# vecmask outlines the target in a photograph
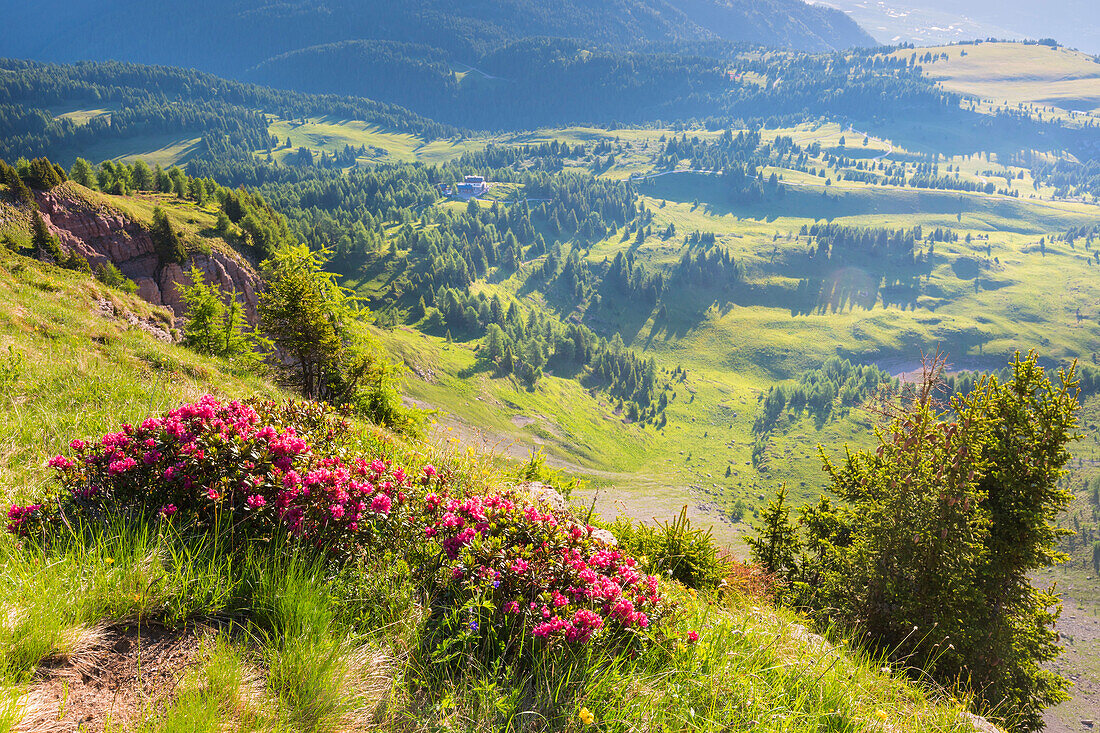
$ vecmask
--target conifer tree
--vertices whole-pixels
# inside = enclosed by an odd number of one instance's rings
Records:
[[[323,255],[311,251],[304,245],[285,246],[262,265],[265,287],[259,302],[260,327],[291,360],[283,371],[307,399],[330,399],[341,394],[340,362],[346,339],[346,324],[353,314],[352,302],[330,273],[323,271]]]
[[[153,172],[145,162],[139,159],[133,164],[130,178],[134,190],[147,191],[153,190],[156,185],[156,180]]]
[[[88,161],[82,158],[77,158],[70,169],[69,176],[71,180],[85,187],[92,188],[96,188],[96,182],[94,170]]]
[[[834,508],[825,497],[818,505],[803,509],[799,520],[808,552],[800,556],[797,565],[770,548],[792,546],[790,523],[770,504],[758,536],[749,542],[755,558],[789,583],[789,600],[846,626],[860,628],[878,650],[915,663],[945,685],[962,680],[971,686],[977,705],[1014,731],[1032,731],[1042,728],[1042,709],[1065,698],[1066,679],[1043,667],[1060,653],[1054,628],[1061,602],[1052,592],[1031,586],[1028,575],[1063,559],[1056,545],[1064,532],[1055,520],[1073,496],[1059,484],[1070,455],[1066,446],[1076,436],[1077,382],[1072,368],[1052,384],[1034,353],[1014,359],[1010,378],[1004,383],[994,376],[983,376],[968,393],[955,396],[948,410],[934,404],[935,379],[928,378],[910,401],[894,407],[893,418],[881,433],[877,451],[847,451],[842,464],[824,460],[833,493],[845,501]]]
[[[32,244],[38,257],[57,264],[61,263],[65,258],[57,237],[50,232],[40,213],[35,211],[32,227]]]
[[[187,260],[187,251],[178,232],[172,226],[166,214],[160,207],[155,207],[153,215],[153,223],[150,233],[161,268],[169,263],[182,264]]]

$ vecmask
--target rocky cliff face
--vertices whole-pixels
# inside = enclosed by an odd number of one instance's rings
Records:
[[[260,279],[252,267],[242,256],[213,250],[208,254],[190,251],[188,261],[182,265],[171,263],[161,267],[149,231],[120,212],[109,209],[100,209],[73,195],[68,186],[61,186],[49,192],[37,192],[36,196],[44,221],[59,238],[63,247],[83,255],[94,268],[109,261],[137,284],[139,296],[153,304],[166,306],[179,318],[184,315],[186,308],[179,290],[179,284],[191,284],[190,271],[193,263],[207,281],[216,284],[225,294],[235,290],[251,325],[257,324],[257,295]]]

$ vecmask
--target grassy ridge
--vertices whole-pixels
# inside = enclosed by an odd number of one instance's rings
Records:
[[[1100,65],[1088,54],[1064,48],[1016,43],[982,43],[977,45],[923,47],[918,49],[897,51],[895,57],[906,58],[915,52],[919,56],[928,53],[949,55],[947,60],[940,59],[922,64],[926,75],[939,81],[944,88],[1000,104],[1047,108],[1054,107],[1064,111],[1100,112]]]

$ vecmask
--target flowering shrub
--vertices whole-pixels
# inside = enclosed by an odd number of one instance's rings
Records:
[[[509,491],[486,496],[452,497],[429,492],[424,498],[424,535],[440,543],[440,565],[437,575],[437,603],[445,613],[442,623],[463,634],[519,639],[527,632],[550,643],[584,643],[599,637],[626,637],[647,640],[653,637],[671,607],[659,591],[657,578],[640,572],[634,559],[591,537],[595,528],[577,523],[572,517]]]
[[[413,474],[390,461],[353,456],[349,426],[324,405],[223,402],[208,396],[136,426],[126,425],[94,442],[72,440],[70,454],[49,460],[60,480],[60,490],[40,503],[10,507],[8,530],[18,535],[47,534],[60,523],[126,516],[152,518],[197,532],[216,526],[255,537],[281,532],[340,557],[384,548],[402,554],[432,598],[431,618],[439,651],[494,639],[508,644],[533,639],[546,646],[579,645],[596,640],[643,644],[657,637],[672,606],[659,591],[657,578],[642,572],[633,557],[592,537],[596,529],[515,490],[485,495],[453,495],[448,480],[429,464]]]
[[[411,479],[403,469],[381,460],[353,459],[346,463],[339,457],[317,452],[315,445],[335,446],[348,425],[333,419],[328,408],[310,403],[248,405],[240,402],[221,402],[207,395],[194,404],[186,404],[160,418],[149,418],[137,427],[127,425],[95,442],[72,440],[70,457],[56,456],[48,464],[57,471],[62,486],[58,496],[40,504],[10,508],[8,530],[24,536],[37,527],[75,518],[99,519],[115,515],[158,514],[183,526],[206,526],[218,521],[246,531],[268,533],[280,526],[292,535],[335,551],[346,551],[368,535],[377,536],[382,526],[397,522],[394,513],[406,504]],[[278,427],[270,421],[294,426]]]

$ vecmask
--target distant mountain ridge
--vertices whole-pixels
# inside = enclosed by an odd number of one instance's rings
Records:
[[[0,35],[0,45],[8,56],[60,61],[113,59],[188,67],[235,77],[278,57],[289,58],[304,50],[348,42],[381,41],[429,46],[449,61],[471,63],[485,53],[519,39],[538,36],[573,38],[588,43],[626,47],[657,43],[732,41],[818,52],[876,44],[873,38],[842,12],[793,0],[472,0],[461,4],[436,0],[280,0],[194,0],[188,3],[150,0],[45,0],[8,9]]]

